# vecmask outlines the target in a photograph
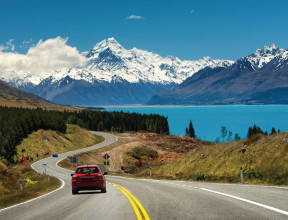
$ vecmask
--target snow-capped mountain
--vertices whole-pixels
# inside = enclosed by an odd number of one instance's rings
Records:
[[[247,57],[243,57],[227,68],[223,68],[219,67],[215,68],[206,67],[187,79],[175,89],[167,92],[158,93],[152,97],[148,104],[161,104],[166,105],[170,104],[203,105],[228,104],[288,104],[288,50],[280,49],[274,44],[257,50]]]
[[[214,60],[209,57],[204,57],[198,60],[192,61],[185,60],[183,61],[176,57],[169,56],[164,58],[157,54],[147,51],[135,48],[128,50],[123,47],[113,38],[109,38],[98,43],[89,52],[83,52],[82,55],[86,57],[85,61],[73,67],[42,73],[10,72],[0,73],[0,78],[12,85],[34,93],[42,97],[60,104],[83,105],[141,104],[147,101],[153,94],[157,92],[170,90],[198,71],[206,67],[216,68],[217,67],[228,67],[235,62],[228,60]]]
[[[254,70],[259,69],[261,69],[264,65],[268,63],[276,57],[279,57],[283,55],[286,50],[282,49],[278,49],[280,48],[275,44],[273,44],[269,46],[265,46],[261,49],[256,50],[254,53],[246,57],[249,62],[251,63]]]
[[[68,72],[65,70],[53,75],[52,83],[63,78],[63,76],[67,76],[77,80],[84,80],[92,83],[95,81],[103,81],[111,83],[113,81],[126,81],[130,83],[139,83],[140,81],[146,83],[152,83],[169,84],[174,83],[178,84],[201,69],[205,68],[207,66],[217,67],[218,66],[228,66],[234,63],[233,61],[219,60],[214,60],[209,57],[204,57],[201,59],[194,61],[182,61],[176,57],[169,56],[164,58],[157,54],[135,48],[128,50],[123,47],[113,38],[104,40],[94,46],[90,51],[86,53],[87,61],[76,66],[70,69]]]

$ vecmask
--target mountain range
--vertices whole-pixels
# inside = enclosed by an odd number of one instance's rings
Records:
[[[214,60],[207,56],[198,60],[190,61],[186,60],[182,61],[176,57],[169,56],[164,58],[157,54],[147,51],[135,48],[128,50],[123,47],[113,38],[109,38],[98,43],[89,51],[82,53],[86,58],[84,62],[72,67],[53,71],[44,74],[42,73],[16,72],[14,71],[0,72],[0,78],[11,85],[37,95],[58,104],[87,106],[100,105],[142,104],[146,102],[156,93],[165,91],[169,91],[175,88],[186,79],[205,67],[216,68],[220,67],[225,68],[230,66],[235,62],[228,60]]]
[[[249,56],[243,57],[228,67],[227,68],[219,67],[213,68],[207,67],[199,71],[187,79],[176,88],[170,91],[156,94],[146,103],[152,105],[158,104],[165,105],[238,105],[280,104],[288,104],[288,50],[280,49],[277,45],[273,44],[257,50]]]

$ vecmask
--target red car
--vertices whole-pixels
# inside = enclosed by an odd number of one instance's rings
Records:
[[[76,194],[81,190],[101,190],[102,193],[106,193],[106,179],[104,175],[106,175],[107,173],[106,172],[103,174],[99,166],[97,165],[86,165],[84,166],[78,166],[74,174],[71,174],[72,178],[72,194]]]

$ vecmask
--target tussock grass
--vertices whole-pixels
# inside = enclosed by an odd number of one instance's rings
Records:
[[[30,166],[30,164],[25,165],[21,164],[16,166],[12,168],[0,169],[0,209],[22,202],[26,201],[44,194],[60,187],[61,183],[58,179],[53,177],[49,177],[49,183],[48,181],[48,177],[39,174],[34,171]],[[33,181],[37,181],[37,183],[32,185],[25,185],[23,182],[23,192],[21,192],[20,187],[20,178],[27,178]]]
[[[21,159],[24,155],[28,159],[35,161],[52,155],[53,152],[61,153],[86,147],[102,142],[105,138],[94,135],[76,125],[68,125],[66,135],[60,134],[54,131],[49,131],[39,130],[31,134],[25,139],[22,142],[17,148],[17,156],[15,156],[15,160],[19,163],[10,165],[0,161],[0,209],[15,204],[34,198],[56,189],[61,185],[60,181],[56,178],[50,177],[50,180],[48,184],[48,177],[46,177],[41,174],[36,173],[30,166],[33,162],[28,160],[26,166],[21,163]],[[27,178],[33,181],[37,181],[37,183],[32,185],[24,185],[23,193],[21,193],[19,179]],[[3,161],[6,161],[2,158]]]
[[[119,137],[118,141],[108,146],[98,149],[87,152],[82,153],[77,155],[77,159],[78,161],[77,166],[84,165],[88,165],[95,164],[99,165],[101,170],[104,172],[105,170],[104,162],[105,160],[103,157],[106,151],[108,151],[123,144],[127,143],[127,140],[120,138]],[[71,157],[67,157],[67,158],[61,161],[58,165],[59,166],[72,171],[75,171],[75,163],[71,169]]]
[[[28,138],[24,139],[21,144],[17,146],[17,155],[14,160],[20,162],[22,157],[24,156],[28,159],[38,160],[52,155],[54,153],[61,153],[87,147],[104,141],[104,137],[94,135],[90,133],[90,132],[75,125],[68,125],[67,130],[65,135],[57,133],[56,131],[51,131],[39,130],[29,135]]]
[[[240,166],[242,165],[244,172],[244,183],[263,184],[288,185],[288,132],[283,132],[283,133],[267,136],[262,135],[246,140],[235,142],[230,142],[207,146],[198,147],[192,150],[178,159],[168,164],[162,166],[158,168],[156,167],[152,170],[155,177],[162,178],[196,180],[204,180],[222,182],[240,182]],[[144,174],[148,175],[147,170]]]
[[[0,96],[0,106],[12,107],[23,108],[33,109],[40,108],[48,110],[67,111],[78,111],[82,109],[82,108],[77,107],[65,106],[61,105],[57,105],[53,103],[44,100],[40,100],[40,98],[38,101],[29,99],[30,98],[23,97],[21,98],[13,96],[6,95],[4,96]]]

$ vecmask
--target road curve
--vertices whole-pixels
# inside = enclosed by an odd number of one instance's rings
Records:
[[[77,195],[71,195],[71,171],[58,167],[57,162],[71,155],[105,146],[115,142],[118,138],[112,135],[98,132],[94,134],[105,136],[105,141],[97,145],[87,148],[62,154],[57,158],[50,157],[37,162],[32,165],[35,170],[42,173],[43,169],[42,164],[47,162],[47,168],[48,174],[55,176],[63,180],[64,186],[59,190],[40,198],[8,209],[0,210],[0,219],[126,219],[167,219],[288,219],[288,187],[273,187],[227,184],[215,184],[199,182],[177,181],[164,181],[148,179],[136,179],[112,176],[107,176],[107,193],[103,194],[97,191],[93,192],[81,192]],[[128,193],[131,193],[143,207],[146,214],[141,210],[134,207],[128,198]]]

